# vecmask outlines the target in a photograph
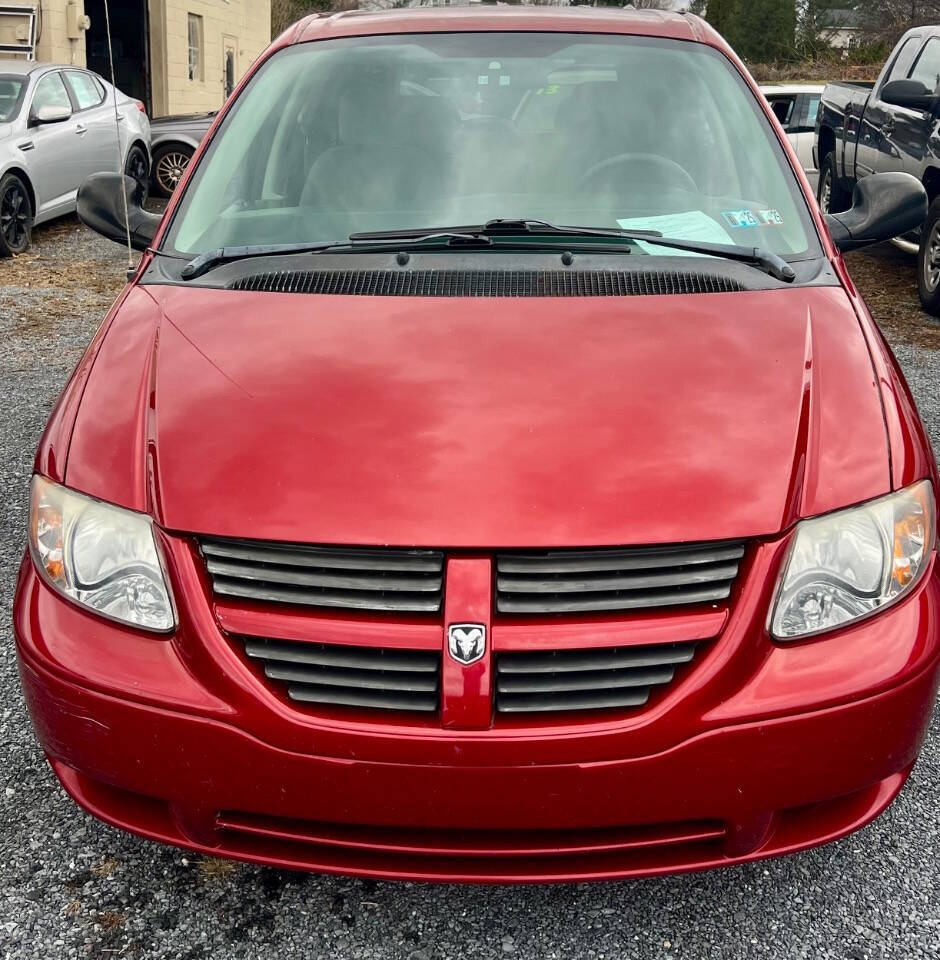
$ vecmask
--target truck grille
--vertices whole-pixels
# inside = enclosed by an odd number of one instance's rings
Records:
[[[261,663],[266,677],[285,686],[289,698],[300,703],[413,712],[433,712],[438,709],[441,654],[434,651],[405,650],[248,638],[244,642],[247,655]]]
[[[677,667],[692,660],[695,653],[695,643],[672,644],[614,648],[540,652],[508,652],[496,654],[496,710],[501,713],[558,712],[638,707],[645,704],[655,688],[672,682]]]
[[[651,609],[669,606],[720,601],[729,597],[745,547],[742,542],[659,547],[529,553],[502,553],[497,555],[497,610],[502,613],[539,614]]]
[[[200,545],[216,594],[259,601],[302,606],[404,612],[436,612],[440,610],[443,590],[443,555],[440,551],[423,550],[318,547],[242,540],[202,539]]]

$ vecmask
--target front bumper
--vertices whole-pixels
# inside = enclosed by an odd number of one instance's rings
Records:
[[[606,879],[707,868],[793,852],[841,837],[875,818],[896,797],[917,757],[936,695],[940,641],[940,578],[933,569],[916,593],[890,611],[823,641],[772,647],[754,617],[767,591],[743,592],[732,619],[712,653],[677,693],[680,703],[660,705],[637,723],[499,731],[395,730],[321,722],[264,699],[252,677],[216,660],[212,675],[186,639],[163,640],[105,623],[59,599],[39,580],[28,561],[22,566],[14,619],[22,679],[37,735],[65,789],[86,811],[139,835],[207,853],[292,868],[408,880],[531,881]],[[201,619],[181,626],[220,652],[225,642],[209,611],[189,602]],[[172,564],[177,594],[199,572],[175,551]],[[761,566],[775,563],[771,555],[755,558],[749,582],[773,583]],[[750,646],[762,665],[755,674],[731,654]]]

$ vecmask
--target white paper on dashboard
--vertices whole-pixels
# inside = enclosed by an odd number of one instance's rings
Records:
[[[733,240],[724,228],[710,216],[701,211],[691,211],[682,213],[658,216],[618,219],[617,224],[625,230],[656,230],[665,237],[687,240],[691,242],[706,242],[724,244],[734,244]],[[662,256],[706,256],[702,254],[691,253],[657,245],[637,241],[638,245],[647,253]]]

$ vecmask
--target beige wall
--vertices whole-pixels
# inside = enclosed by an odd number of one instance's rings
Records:
[[[84,38],[82,34],[73,39],[68,38],[67,23],[68,0],[41,0],[42,17],[39,23],[41,30],[35,58],[43,62],[55,62],[85,66],[85,47]],[[19,42],[21,38],[16,34],[21,32],[24,39],[27,35],[28,18],[24,17],[9,18],[5,16],[0,26],[0,42]],[[73,0],[76,20],[85,12],[82,0]],[[27,0],[14,0],[16,6],[29,6]],[[37,2],[32,5],[38,9]]]
[[[222,105],[224,98],[224,47],[228,41],[236,50],[235,73],[237,82],[270,41],[270,0],[149,0],[151,25],[151,50],[153,66],[154,116],[215,110]],[[202,76],[190,82],[188,75],[188,17],[190,13],[202,16],[203,37]]]

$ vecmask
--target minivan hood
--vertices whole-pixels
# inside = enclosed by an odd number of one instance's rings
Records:
[[[167,285],[132,289],[104,340],[81,402],[68,459],[67,483],[95,496],[152,512],[168,529],[225,536],[319,543],[412,545],[460,548],[583,546],[694,541],[774,534],[797,519],[881,495],[890,489],[888,450],[880,398],[865,341],[845,292],[832,287],[682,296],[544,299],[392,298],[239,292]]]

